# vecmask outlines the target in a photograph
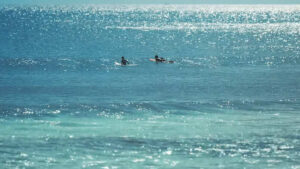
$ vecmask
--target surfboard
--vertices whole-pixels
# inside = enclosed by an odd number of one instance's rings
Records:
[[[118,62],[114,62],[114,64],[118,66],[122,66],[122,64]]]
[[[131,64],[122,65],[122,64],[118,62],[114,62],[115,65],[118,66],[137,66],[137,64],[129,63]]]

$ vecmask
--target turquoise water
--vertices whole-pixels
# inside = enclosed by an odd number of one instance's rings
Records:
[[[190,6],[186,5],[157,5],[131,6],[26,6],[22,7],[8,6],[0,7],[0,168],[238,168],[300,168],[300,99],[300,6],[295,5],[291,6],[267,5],[263,6],[229,5]],[[149,62],[149,58],[153,58],[155,54],[176,62],[171,64]],[[113,63],[120,60],[123,55],[132,64],[128,66],[118,66]]]

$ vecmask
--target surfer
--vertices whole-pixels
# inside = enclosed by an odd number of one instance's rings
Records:
[[[174,61],[168,61],[165,59],[161,57],[159,59],[158,54],[157,56],[156,54],[154,59],[152,58],[149,59],[150,61],[158,63],[160,62],[161,63],[174,63]]]
[[[161,57],[160,59],[157,54],[156,56],[155,54],[155,61],[158,62],[162,62],[167,61],[165,59]]]
[[[124,58],[124,56],[121,57],[122,61],[121,59],[121,65],[125,65],[130,63]]]

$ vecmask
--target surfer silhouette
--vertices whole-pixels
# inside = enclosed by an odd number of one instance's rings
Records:
[[[155,54],[155,61],[158,62],[162,62],[167,61],[165,59],[161,57],[160,59],[157,54],[156,56]]]
[[[122,61],[121,59],[121,65],[125,65],[130,63],[124,58],[124,56],[121,57]]]

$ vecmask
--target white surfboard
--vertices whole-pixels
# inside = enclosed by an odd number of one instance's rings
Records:
[[[122,64],[118,62],[114,62],[115,65],[118,66],[137,66],[137,64],[130,64],[122,65]]]
[[[115,65],[118,66],[122,66],[122,64],[118,62],[114,62]]]

